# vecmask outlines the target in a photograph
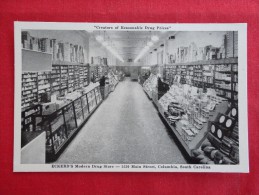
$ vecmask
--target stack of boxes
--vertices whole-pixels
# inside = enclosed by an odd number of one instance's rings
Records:
[[[197,60],[199,61],[206,60],[205,49],[204,47],[199,47],[197,56]]]
[[[187,56],[188,62],[190,62],[197,61],[198,49],[195,43],[193,42],[192,42],[189,47],[188,50],[188,58]]]
[[[74,45],[75,58],[75,62],[78,62],[78,45]]]
[[[51,39],[50,42],[50,52],[52,55],[52,60],[56,60],[57,47],[56,46],[56,39]]]
[[[226,33],[226,58],[237,57],[238,57],[238,32],[236,31],[231,31]]]
[[[74,62],[75,59],[74,54],[74,45],[72,44],[70,44],[70,61],[73,62]]]
[[[190,47],[178,47],[176,53],[170,55],[170,60],[169,58],[170,63],[181,63],[198,61],[203,60],[212,60],[228,58],[238,57],[238,32],[236,31],[231,31],[226,33],[223,37],[221,47],[213,47],[212,45],[208,45],[204,47],[200,47],[198,48],[196,44],[193,42],[188,46]]]
[[[81,48],[80,51],[80,63],[84,63],[84,59],[85,57],[84,53],[84,49],[81,45],[80,47]]]
[[[38,38],[30,36],[29,32],[23,30],[22,35],[22,48],[37,51],[49,53],[53,54],[52,55],[52,60],[54,61],[56,60],[70,62],[84,63],[84,50],[83,46],[78,45],[74,45],[68,42],[64,43],[55,39],[42,38]]]
[[[39,51],[39,39],[34,37],[32,37],[32,50],[37,51]]]
[[[64,50],[64,55],[63,53],[64,57],[64,61],[70,62],[69,61],[71,60],[70,51],[70,43],[67,42],[63,44]]]
[[[188,47],[179,47],[177,50],[176,59],[176,63],[182,63],[188,61]]]
[[[30,35],[27,31],[23,31],[25,32],[22,32],[22,47],[25,49],[32,49],[32,40]]]
[[[64,43],[60,42],[58,44],[58,60],[63,61],[64,61]]]

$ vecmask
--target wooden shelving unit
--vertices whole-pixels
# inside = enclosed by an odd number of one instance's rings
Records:
[[[175,77],[177,75],[181,76],[180,84],[188,84],[199,88],[203,88],[204,92],[206,92],[207,88],[211,88],[215,89],[218,95],[226,98],[233,104],[237,104],[238,94],[238,84],[237,80],[238,76],[238,58],[227,58],[227,59],[200,61],[185,63],[181,63],[166,65],[164,67],[164,79],[168,84],[172,85]]]
[[[50,72],[39,72],[37,73],[38,75],[37,83],[38,87],[38,99],[40,102],[42,98],[42,94],[46,93],[50,93],[51,91],[51,76]]]
[[[66,91],[68,92],[72,92],[81,87],[86,87],[89,83],[89,64],[81,65],[62,65],[52,64],[52,71],[34,72],[23,72],[22,77],[22,110],[26,109],[32,106],[41,101],[42,93],[49,93],[51,94],[56,93],[60,95],[64,95]]]
[[[23,72],[22,77],[22,103],[22,108],[24,108],[28,107],[32,104],[38,101],[38,92],[37,81],[38,77],[37,72]]]

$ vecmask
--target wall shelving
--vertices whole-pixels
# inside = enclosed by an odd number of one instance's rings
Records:
[[[212,88],[216,90],[217,95],[225,98],[229,100],[233,104],[237,104],[238,94],[238,72],[237,74],[238,68],[238,58],[229,58],[225,59],[204,61],[191,62],[187,63],[182,63],[167,65],[164,66],[164,80],[172,86],[174,79],[177,75],[181,76],[180,83],[183,84],[188,84],[199,88],[203,88],[204,92],[206,92],[207,88]]]
[[[28,108],[34,104],[42,100],[42,94],[48,93],[52,94],[56,93],[60,95],[65,95],[66,92],[72,92],[81,87],[86,87],[89,83],[89,64],[81,65],[74,65],[68,64],[64,65],[56,64],[52,64],[52,71],[36,72],[22,72],[22,108],[23,110]]]

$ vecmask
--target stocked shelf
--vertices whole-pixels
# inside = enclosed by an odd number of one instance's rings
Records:
[[[84,87],[88,85],[89,83],[89,75],[90,77],[89,72],[89,66],[83,66],[83,74],[82,71],[80,76],[83,81],[83,85]]]
[[[68,92],[72,92],[79,88],[86,87],[89,83],[89,65],[56,65],[54,64],[51,71],[45,72],[23,72],[22,77],[22,108],[26,108],[38,102],[45,102],[45,94],[47,93],[51,94],[56,93],[59,95],[64,95]]]
[[[168,65],[164,65],[164,79],[167,83],[171,85],[175,83],[186,84],[200,88],[202,88],[205,93],[208,88],[212,88],[217,91],[218,95],[226,98],[233,104],[235,104],[237,99],[236,93],[238,93],[238,77],[237,73],[238,67],[238,58],[227,58],[227,59],[200,61],[185,63],[180,63]]]
[[[124,32],[128,35],[117,34],[118,42],[114,41],[111,32],[100,31],[95,33],[96,39],[92,39],[89,33],[78,31],[53,32],[37,30],[30,30],[21,32],[22,52],[22,85],[21,96],[22,103],[21,123],[22,133],[21,143],[22,151],[21,156],[28,164],[39,157],[35,153],[40,145],[39,153],[45,150],[40,156],[44,157],[38,164],[54,162],[82,128],[90,117],[110,93],[109,104],[105,110],[111,110],[120,117],[129,115],[127,129],[136,128],[133,123],[145,124],[140,132],[135,131],[136,135],[152,129],[150,140],[161,143],[166,150],[165,153],[179,153],[178,146],[188,154],[174,158],[174,156],[159,160],[160,164],[174,163],[229,164],[239,164],[239,154],[238,105],[238,40],[238,31],[218,32],[199,31],[178,32],[166,34],[145,32]],[[136,59],[131,59],[134,53],[134,49],[123,56],[124,51],[117,50],[128,44],[124,40],[125,36],[142,44],[145,52],[143,56],[139,55]],[[118,128],[125,126],[125,121],[117,119],[113,125],[113,118],[109,114],[97,117],[97,125],[101,125],[98,120],[110,121],[110,125],[104,130],[108,132],[109,128],[120,136],[126,136]],[[132,77],[119,84],[119,92],[112,93],[124,75]],[[138,80],[148,98],[144,97],[139,94],[140,85],[132,80]],[[172,147],[168,144],[168,133],[174,137]],[[72,161],[87,163],[80,153],[80,159],[72,159]],[[163,154],[156,152],[154,160],[161,158]],[[89,136],[87,132],[80,134],[82,140]],[[157,115],[164,122],[151,120]],[[155,108],[151,104],[144,106],[149,97]],[[34,138],[43,132],[40,142]],[[158,131],[165,129],[168,131],[158,133]],[[135,113],[141,113],[141,118]],[[58,162],[64,162],[61,157]],[[103,163],[107,160],[104,155]],[[81,148],[87,148],[83,144]],[[48,38],[39,37],[43,35]],[[88,61],[91,65],[84,63]],[[86,125],[84,129],[90,128]],[[202,41],[198,37],[203,37]]]
[[[97,64],[93,64],[90,66],[91,72],[91,78],[93,82],[98,82],[100,80],[101,76],[105,75],[109,73],[108,68],[108,66],[107,65]]]
[[[48,100],[45,100],[45,98],[44,94],[52,92],[51,91],[51,77],[50,72],[38,72],[38,97],[40,102],[44,102]]]
[[[21,101],[22,108],[28,107],[29,106],[38,101],[38,96],[37,77],[37,73],[27,72],[23,72],[22,77],[22,103]]]
[[[238,58],[230,58],[226,59],[203,61],[198,61],[194,62],[173,64],[164,66],[164,81],[171,85],[170,89],[159,101],[157,106],[161,115],[172,130],[183,147],[190,156],[197,155],[192,153],[199,148],[208,135],[208,130],[210,126],[210,121],[215,121],[219,113],[225,113],[227,110],[230,102],[232,106],[237,106],[238,94],[238,77],[237,73],[238,67]],[[214,105],[214,109],[210,109],[210,105]],[[202,91],[197,90],[202,88]],[[187,91],[186,87],[189,88]]]

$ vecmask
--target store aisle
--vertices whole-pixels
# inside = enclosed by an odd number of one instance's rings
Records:
[[[166,128],[159,117],[157,111],[150,100],[146,96],[142,88],[137,82],[132,82],[128,78],[124,81],[119,83],[117,87],[93,114],[71,143],[56,162],[57,163],[85,163],[96,164],[100,163],[107,164],[136,163],[134,164],[143,163],[148,164],[187,163],[177,146],[168,134]]]

